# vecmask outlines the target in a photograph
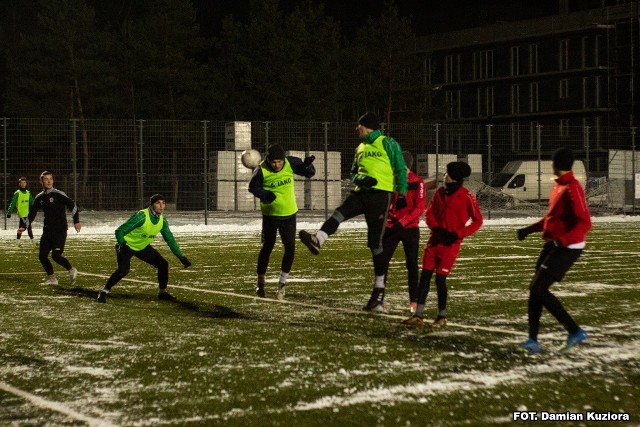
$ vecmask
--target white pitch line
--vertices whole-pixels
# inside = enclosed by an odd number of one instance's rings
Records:
[[[17,388],[0,381],[0,389],[12,394],[23,398],[40,407],[58,412],[64,415],[86,423],[92,427],[110,427],[115,425],[107,421],[87,416],[72,409],[59,402],[51,401]]]
[[[366,313],[361,310],[357,310],[338,307],[332,307],[295,301],[260,298],[256,296],[241,294],[230,292],[195,288],[187,286],[175,285],[171,285],[171,288],[228,296],[253,300],[268,303],[278,303],[325,310],[349,314],[363,315],[372,315],[389,319],[404,320],[406,316],[395,315],[384,313]],[[467,325],[454,322],[448,322],[448,326],[471,330],[479,330],[516,336],[526,338],[527,334],[523,332],[493,327],[489,327],[473,325]],[[157,285],[157,282],[123,278],[122,280],[138,283]],[[85,275],[103,278],[108,278],[108,276],[98,274],[79,272],[80,275]]]

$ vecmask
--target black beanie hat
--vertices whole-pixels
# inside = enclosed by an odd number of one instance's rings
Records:
[[[574,156],[572,150],[568,148],[562,147],[556,150],[553,154],[552,159],[553,163],[553,167],[558,170],[562,170],[567,171],[571,170],[574,162]]]
[[[152,205],[156,202],[160,200],[165,200],[164,196],[163,196],[159,194],[155,194],[151,196],[149,204]]]
[[[275,160],[284,160],[286,156],[284,151],[282,147],[281,146],[276,144],[271,146],[267,149],[267,153],[266,158],[268,162]]]
[[[365,127],[373,130],[377,130],[380,129],[380,125],[377,116],[373,113],[365,113],[365,114],[361,116],[358,120],[358,124],[359,124]]]
[[[408,151],[403,151],[402,154],[405,164],[408,169],[411,169],[413,166],[413,158],[412,154]]]
[[[455,161],[457,162],[452,162],[448,163],[446,168],[447,174],[450,178],[454,180],[454,181],[463,182],[465,178],[469,177],[471,173],[471,168],[467,163],[459,161]]]

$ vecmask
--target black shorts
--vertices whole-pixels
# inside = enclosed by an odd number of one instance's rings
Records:
[[[536,271],[539,271],[543,267],[549,275],[555,279],[555,281],[560,282],[571,267],[581,255],[583,250],[581,249],[572,249],[564,247],[557,247],[551,242],[547,242],[543,248],[536,264]]]
[[[345,220],[364,214],[368,229],[368,247],[373,250],[378,249],[382,250],[382,238],[386,223],[392,193],[385,191],[373,191],[352,191],[349,195],[336,210],[340,212]]]

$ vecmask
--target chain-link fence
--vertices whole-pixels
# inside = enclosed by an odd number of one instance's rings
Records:
[[[39,174],[47,169],[54,174],[55,186],[73,197],[83,210],[133,210],[145,206],[151,194],[161,193],[167,198],[168,208],[200,215],[204,224],[214,211],[226,212],[230,215],[259,210],[259,204],[247,190],[251,172],[240,164],[241,151],[250,147],[263,152],[272,144],[279,144],[294,155],[316,154],[317,175],[311,180],[303,179],[296,185],[298,208],[328,215],[351,188],[349,173],[358,139],[354,123],[314,122],[242,122],[139,120],[85,120],[1,118],[2,174],[5,211],[16,188],[18,176],[27,176],[33,194],[40,192]],[[597,129],[586,127],[543,127],[532,124],[458,125],[414,123],[383,127],[383,132],[397,140],[403,149],[414,153],[414,169],[432,188],[440,184],[446,164],[454,160],[468,161],[473,172],[466,185],[476,193],[482,209],[489,218],[516,215],[539,215],[544,212],[553,177],[550,168],[551,153],[559,146],[572,147],[577,157],[575,173],[583,183],[593,213],[636,213],[636,175],[640,167],[635,151],[635,128]]]

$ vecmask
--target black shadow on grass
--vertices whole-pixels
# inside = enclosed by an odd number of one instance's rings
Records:
[[[26,356],[14,355],[4,354],[0,353],[0,365],[5,366],[12,366],[14,365],[39,367],[48,365],[47,361],[43,359]]]
[[[100,290],[93,289],[81,288],[82,287],[66,288],[59,285],[55,290],[61,293],[81,297],[87,297],[91,299],[96,299]],[[146,295],[144,294],[127,294],[115,293],[111,292],[113,293],[109,293],[108,300],[117,299],[125,300],[134,299],[145,299]]]
[[[230,308],[225,306],[215,305],[211,308],[207,308],[191,302],[179,300],[175,301],[161,301],[163,302],[172,304],[182,310],[204,317],[220,319],[230,319],[247,318],[247,316]]]

